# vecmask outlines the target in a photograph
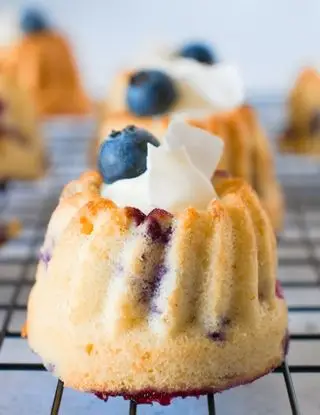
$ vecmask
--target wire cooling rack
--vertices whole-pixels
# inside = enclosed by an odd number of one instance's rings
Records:
[[[291,410],[293,415],[299,415],[301,414],[292,381],[291,377],[290,370],[286,361],[274,372],[280,372],[283,374],[284,380],[286,387]],[[58,380],[53,402],[51,410],[51,414],[54,415],[58,414],[60,407],[63,394],[64,386],[62,381]],[[207,394],[207,410],[208,415],[215,415],[219,413],[216,410],[215,402],[215,398],[214,394]],[[137,415],[137,403],[131,400],[129,406],[128,410],[129,415]]]
[[[48,220],[64,183],[76,177],[84,169],[87,144],[87,139],[82,139],[69,137],[68,140],[57,139],[49,143],[53,158],[52,170],[47,178],[38,183],[23,184],[19,183],[10,183],[5,196],[0,196],[0,215],[2,220],[18,217],[22,221],[23,229],[21,236],[16,240],[11,241],[0,249],[0,381],[2,391],[10,387],[10,374],[17,374],[11,388],[15,387],[21,377],[24,388],[33,382],[33,376],[45,370],[36,356],[29,351],[25,340],[20,338],[20,330],[25,318],[27,297],[34,277],[39,249],[41,245]],[[282,174],[287,200],[287,217],[284,231],[279,239],[279,277],[282,282],[288,302],[290,315],[291,343],[288,359],[267,378],[282,378],[287,402],[277,407],[277,402],[273,402],[273,412],[259,412],[251,406],[242,410],[247,414],[304,414],[313,415],[319,413],[320,401],[315,400],[314,406],[306,408],[306,398],[301,399],[294,387],[300,375],[318,376],[315,382],[319,385],[320,377],[320,204],[320,176],[315,170],[307,177],[292,180],[292,173],[288,169]],[[62,381],[57,381],[55,392],[52,375],[46,374],[50,379],[51,390],[46,394],[46,399],[51,395],[51,401],[42,404],[43,411],[36,412],[37,402],[32,401],[32,396],[41,403],[42,389],[35,392],[29,399],[21,398],[22,410],[17,400],[22,391],[17,392],[14,399],[8,400],[1,404],[2,396],[0,394],[0,413],[23,414],[50,413],[54,415],[65,413],[81,413],[74,407],[62,413],[64,388]],[[138,406],[132,401],[128,403],[122,402],[121,411],[116,412],[112,405],[114,400],[110,399],[104,406],[101,413],[120,414],[154,413],[159,414],[168,414],[171,408],[156,406],[155,413],[151,407]],[[240,406],[235,410],[226,410],[221,404],[226,393],[215,395],[209,394],[201,407],[203,412],[210,415],[223,413],[240,414]],[[250,386],[238,388],[237,396],[245,392]],[[180,409],[169,414],[192,413]],[[92,410],[91,400],[86,413],[99,413]],[[281,159],[280,164],[290,164],[288,159]],[[243,399],[243,406],[247,405],[247,399]],[[78,395],[72,399],[81,399]],[[267,392],[260,390],[261,395]],[[275,401],[275,396],[269,398]]]

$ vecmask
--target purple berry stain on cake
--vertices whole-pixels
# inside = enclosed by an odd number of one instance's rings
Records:
[[[152,243],[159,244],[164,246],[169,243],[172,233],[172,228],[171,223],[173,215],[166,211],[161,209],[153,209],[147,216],[137,208],[131,207],[126,207],[125,209],[126,215],[134,221],[136,226],[140,226],[144,221],[146,224],[146,228],[145,232],[147,237],[151,239]],[[153,301],[159,288],[161,280],[167,271],[166,267],[161,260],[161,262],[155,265],[149,279],[143,279],[140,283],[142,284],[141,291],[141,295],[139,301],[144,304],[149,304],[151,300],[150,310],[154,313],[161,313],[161,312]],[[142,261],[146,261],[146,256],[144,253],[141,258]]]
[[[147,235],[151,238],[153,242],[162,242],[163,232],[161,227],[157,220],[158,219],[156,219],[152,217],[148,217],[147,230]]]
[[[219,342],[222,342],[226,340],[226,333],[222,331],[213,331],[215,332],[208,333],[207,337],[211,340]]]
[[[107,401],[109,397],[114,397],[121,396],[126,400],[132,400],[139,404],[149,404],[158,403],[164,406],[170,405],[172,400],[176,398],[181,398],[194,397],[198,398],[201,396],[213,393],[219,393],[235,387],[249,384],[261,378],[274,370],[278,367],[274,364],[260,374],[251,378],[245,375],[232,376],[225,378],[226,382],[224,387],[216,388],[211,387],[198,389],[190,389],[178,391],[166,391],[156,390],[151,388],[138,391],[110,391],[98,392],[92,391],[98,398]],[[282,342],[283,352],[284,359],[287,354],[288,353],[289,335],[287,331]],[[231,321],[227,318],[222,318],[220,322],[224,321],[225,325],[229,325]]]
[[[153,243],[161,246],[165,246],[169,243],[172,233],[172,225],[171,227],[172,216],[169,212],[159,209],[154,209],[146,216],[146,236],[150,238]],[[143,288],[141,298],[141,303],[150,304],[150,309],[152,313],[161,314],[161,310],[157,306],[154,300],[157,295],[161,281],[168,270],[164,263],[164,257],[156,264],[154,266],[152,274],[148,280],[143,281]],[[146,260],[143,256],[141,260]]]
[[[173,219],[173,215],[169,212],[163,209],[155,208],[148,214],[148,217],[152,217],[160,219],[158,220],[170,221]]]
[[[147,389],[135,392],[115,392],[111,391],[99,392],[92,392],[100,399],[107,401],[109,397],[114,397],[121,396],[126,400],[132,400],[139,404],[149,404],[158,403],[163,406],[167,406],[171,404],[172,400],[176,398],[183,398],[194,397],[198,398],[201,396],[213,393],[219,393],[238,386],[249,384],[261,378],[276,369],[276,367],[272,366],[259,375],[251,378],[244,376],[241,378],[235,379],[229,383],[226,382],[226,386],[219,388],[213,388],[191,389],[179,391],[160,391],[152,389]]]
[[[150,309],[152,314],[155,315],[161,315],[162,313],[162,311],[157,304],[153,302],[151,305],[151,308]]]
[[[114,268],[115,266],[116,275],[121,276],[123,275],[124,271],[124,267],[121,263],[117,262],[116,264],[115,262]]]
[[[283,290],[279,281],[277,279],[275,287],[275,293],[278,298],[283,299],[284,299],[284,297]]]
[[[145,281],[144,284],[140,301],[143,303],[148,304],[155,296],[159,288],[162,279],[165,274],[166,274],[167,270],[166,266],[163,264],[157,264],[154,269],[152,277],[149,281]],[[158,313],[162,313],[157,309],[156,305],[152,303],[151,306],[151,311]]]
[[[226,331],[231,322],[231,321],[229,318],[225,317],[221,317],[219,322],[218,323],[218,329],[212,332],[207,333],[207,337],[211,340],[219,342],[223,342],[226,341],[227,336],[226,335]]]
[[[172,216],[169,212],[161,209],[153,209],[148,215],[146,219],[147,221],[147,235],[151,238],[153,242],[157,242],[159,243],[166,244],[169,242],[172,232],[172,228],[171,224]],[[168,224],[166,227],[166,222]]]
[[[135,222],[136,226],[139,226],[147,220],[147,227],[146,234],[151,238],[153,242],[168,243],[172,232],[172,226],[161,226],[160,222],[166,222],[171,221],[173,216],[168,212],[164,210],[160,209],[155,209],[150,212],[147,216],[142,212],[138,209],[133,207],[126,207],[125,210],[127,217],[132,219]]]
[[[138,226],[143,223],[146,218],[146,215],[138,209],[133,207],[126,207],[125,210],[127,217],[132,219],[135,223],[137,227]]]
[[[47,268],[50,261],[52,257],[51,253],[47,250],[40,250],[39,257],[39,259],[45,266]]]
[[[159,264],[156,268],[155,271],[154,278],[150,287],[150,294],[151,302],[150,309],[153,314],[160,314],[163,312],[162,311],[156,303],[156,299],[162,279],[167,272],[168,271],[167,267],[163,264]]]

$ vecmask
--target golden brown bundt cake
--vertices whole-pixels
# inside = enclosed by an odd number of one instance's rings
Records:
[[[120,72],[111,84],[107,98],[100,106],[97,114],[98,124],[96,135],[90,153],[90,161],[96,161],[96,149],[103,137],[118,126],[122,129],[131,122],[143,126],[152,127],[157,129],[166,128],[169,118],[174,114],[185,115],[185,113],[200,114],[210,114],[214,111],[220,111],[232,108],[242,102],[243,96],[243,87],[242,82],[236,69],[230,65],[220,64],[207,68],[189,60],[179,59],[173,62],[161,61],[154,62],[156,66],[149,65],[146,69],[134,69]],[[139,86],[143,89],[146,83],[145,93],[139,94]],[[214,87],[208,88],[204,84],[205,80]]]
[[[272,152],[267,138],[254,109],[248,105],[243,105],[231,111],[195,118],[187,119],[191,124],[204,129],[223,138],[225,143],[225,152],[222,158],[220,168],[225,169],[234,177],[241,177],[248,181],[257,192],[265,208],[269,214],[275,230],[279,231],[282,227],[284,210],[284,204],[282,192],[276,178]],[[112,112],[103,118],[100,112],[100,119],[98,135],[101,140],[94,140],[91,152],[91,163],[96,163],[98,147],[112,130],[120,130],[131,124],[150,130],[157,137],[161,139],[168,125],[170,118],[167,114],[159,118],[145,117],[138,117],[126,112]]]
[[[44,116],[57,115],[84,115],[89,113],[91,108],[90,102],[81,85],[79,77],[69,45],[63,37],[56,33],[43,33],[39,34],[34,34],[22,39],[13,52],[14,56],[14,63],[12,70],[19,84],[25,88],[33,98],[39,114]]]
[[[62,115],[81,115],[88,114],[91,110],[91,105],[82,86],[73,54],[70,46],[64,37],[51,27],[46,17],[40,10],[32,9],[27,9],[22,12],[20,24],[22,33],[21,37],[11,49],[10,53],[5,62],[6,71],[32,96],[38,112],[41,116]]]
[[[31,348],[40,355],[45,365],[68,386],[84,391],[94,392],[103,398],[120,395],[141,402],[158,401],[165,404],[173,397],[198,395],[221,390],[249,382],[267,373],[282,362],[287,348],[287,311],[276,277],[276,241],[270,221],[253,190],[241,179],[219,179],[215,191],[210,182],[213,173],[208,162],[213,157],[219,163],[223,142],[201,130],[187,125],[170,125],[162,146],[150,133],[135,127],[126,128],[106,141],[99,162],[101,173],[88,172],[66,186],[49,224],[34,285],[28,303],[27,335]],[[123,164],[115,168],[114,160],[119,150],[125,153]]]
[[[233,177],[240,177],[245,179],[256,191],[264,207],[269,215],[274,228],[277,231],[281,229],[283,221],[284,207],[284,202],[282,192],[276,178],[272,152],[267,138],[254,109],[248,105],[244,105],[230,112],[211,116],[206,120],[200,121],[190,121],[194,124],[222,137],[225,143],[225,151],[222,159],[220,168],[226,169]]]
[[[146,128],[161,139],[172,117],[182,117],[192,124],[221,136],[225,142],[225,153],[221,161],[221,168],[227,169],[233,177],[242,177],[249,182],[257,192],[272,221],[275,230],[279,231],[282,226],[284,206],[282,193],[276,178],[271,148],[254,109],[244,103],[244,95],[242,82],[235,68],[227,64],[203,65],[176,57],[175,62],[158,59],[155,63],[159,69],[155,70],[153,64],[147,65],[146,69],[142,69],[120,72],[111,85],[107,100],[100,105],[96,137],[90,151],[90,164],[95,165],[99,145],[112,130],[120,130],[130,124]]]
[[[12,79],[0,73],[0,181],[7,179],[34,179],[39,177],[44,174],[46,167],[46,159],[43,144],[38,130],[37,119],[34,112],[32,103],[26,93],[20,88],[16,84]]]
[[[290,153],[313,155],[318,156],[320,152],[320,75],[316,69],[310,68],[306,68],[299,75],[288,99],[288,125],[284,132],[279,139],[279,147],[280,151]]]

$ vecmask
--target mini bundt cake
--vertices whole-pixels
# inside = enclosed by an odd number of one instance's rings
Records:
[[[280,151],[290,153],[313,155],[320,156],[320,75],[315,68],[306,68],[300,74],[290,94],[288,101],[288,125],[284,132],[281,136],[279,142]]]
[[[223,142],[200,129],[177,122],[171,124],[162,145],[148,131],[131,126],[115,133],[101,147],[99,159],[100,173],[88,172],[66,186],[49,224],[34,285],[29,298],[26,330],[30,347],[40,355],[45,365],[68,386],[83,391],[93,392],[103,398],[120,395],[141,402],[157,401],[167,405],[172,397],[201,395],[250,382],[275,368],[283,361],[287,348],[287,308],[276,279],[276,241],[270,221],[253,190],[241,179],[217,178],[215,190],[210,180],[223,150]],[[122,151],[124,159],[114,162]]]
[[[14,81],[0,72],[0,182],[10,179],[35,179],[43,175],[47,167],[47,162],[43,144],[38,128],[37,119],[33,109],[33,105],[28,96],[22,89],[18,87]]]
[[[117,122],[123,127],[131,123],[149,128],[155,128],[152,124],[163,126],[160,131],[162,135],[168,124],[166,120],[174,114],[191,115],[199,116],[210,114],[214,111],[226,111],[240,105],[243,100],[243,85],[238,73],[234,67],[225,64],[207,65],[202,65],[193,60],[185,58],[177,58],[173,60],[154,59],[137,68],[122,72],[116,76],[109,89],[107,99],[100,106],[98,116],[98,124],[97,135],[93,145],[93,159],[95,159],[96,152],[101,140],[113,129],[117,129]],[[160,122],[164,117],[165,123]]]
[[[84,115],[90,113],[91,105],[83,89],[71,49],[64,37],[51,28],[43,15],[38,10],[28,9],[21,15],[21,27],[23,35],[16,45],[12,48],[11,53],[7,60],[6,69],[28,93],[32,96],[39,114],[43,116],[60,115]]]
[[[93,143],[91,163],[95,165],[98,146],[112,130],[120,130],[130,123],[149,130],[158,137],[162,137],[172,117],[183,117],[191,123],[223,138],[225,143],[225,153],[221,162],[223,166],[232,176],[244,178],[257,192],[272,221],[275,230],[279,231],[282,227],[284,207],[282,192],[276,178],[271,148],[255,111],[251,106],[244,104],[243,85],[234,67],[223,64],[217,64],[209,67],[192,62],[177,59],[177,63],[165,63],[157,60],[157,66],[168,71],[146,70],[135,72],[125,72],[119,75],[111,87],[108,99],[100,108],[97,137]],[[162,101],[160,91],[165,98]]]

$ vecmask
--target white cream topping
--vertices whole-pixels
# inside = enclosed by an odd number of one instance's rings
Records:
[[[13,44],[19,39],[20,35],[19,23],[18,14],[12,9],[13,10],[9,9],[0,11],[0,48],[5,47],[11,46]]]
[[[154,56],[149,59],[142,61],[135,65],[135,69],[158,69],[164,71],[176,81],[179,89],[183,91],[186,85],[194,91],[188,92],[192,95],[192,99],[188,100],[185,96],[181,98],[183,102],[172,112],[186,112],[190,115],[190,111],[210,108],[211,112],[221,112],[231,110],[243,104],[245,97],[245,89],[243,81],[238,70],[235,66],[224,63],[218,63],[214,65],[204,65],[192,60],[181,57],[167,58],[159,56]],[[193,104],[196,94],[201,98],[201,104],[197,103]]]
[[[148,146],[147,169],[141,176],[131,179],[120,180],[110,185],[103,184],[101,191],[102,196],[112,200],[121,207],[130,206],[138,208],[146,214],[156,207],[175,213],[191,206],[200,209],[205,209],[210,201],[217,197],[211,182],[211,177],[219,162],[223,149],[223,141],[203,130],[191,126],[180,120],[174,120],[170,125],[160,147]]]

